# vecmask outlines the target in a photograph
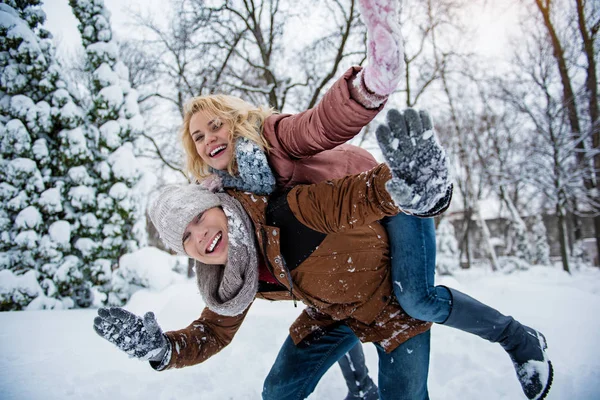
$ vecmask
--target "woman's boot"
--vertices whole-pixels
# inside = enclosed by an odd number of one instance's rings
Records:
[[[543,334],[527,326],[521,324],[512,317],[504,315],[492,308],[455,289],[448,288],[452,295],[452,306],[449,317],[442,324],[474,334],[495,343],[499,343],[507,352],[511,358],[523,390],[528,399],[540,400],[545,398],[549,391],[553,378],[553,367],[546,353],[547,344]]]

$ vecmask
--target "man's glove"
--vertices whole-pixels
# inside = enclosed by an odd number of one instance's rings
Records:
[[[367,65],[364,70],[364,83],[369,90],[380,96],[387,96],[395,90],[403,74],[404,64],[404,52],[400,30],[398,10],[400,0],[359,0],[358,4],[362,20],[367,29]]]
[[[387,114],[387,125],[380,125],[376,132],[378,143],[391,170],[393,177],[385,186],[398,207],[411,214],[422,216],[429,216],[434,212],[442,211],[449,205],[452,189],[449,178],[448,165],[445,152],[438,142],[436,136],[430,116],[427,112],[407,108],[403,114],[392,108]]]
[[[115,307],[110,308],[99,308],[98,315],[94,320],[94,329],[100,336],[114,344],[120,349],[133,357],[151,361],[161,361],[169,348],[169,343],[158,324],[153,313],[149,312],[144,315],[143,319],[121,308]]]

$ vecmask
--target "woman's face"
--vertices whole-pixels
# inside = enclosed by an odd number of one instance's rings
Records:
[[[215,169],[220,170],[226,170],[233,155],[233,147],[229,141],[230,128],[230,124],[222,121],[217,117],[210,115],[203,111],[194,114],[190,121],[190,134],[195,144],[196,150],[198,154],[206,164]]]
[[[228,227],[227,218],[223,211],[220,207],[213,207],[198,215],[187,225],[183,235],[183,245],[187,255],[205,264],[225,264],[227,260],[228,248]]]

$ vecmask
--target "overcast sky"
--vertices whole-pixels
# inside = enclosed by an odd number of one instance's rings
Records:
[[[479,29],[478,42],[473,44],[473,48],[489,56],[501,55],[505,54],[508,35],[515,31],[516,21],[515,7],[507,7],[505,2],[499,2],[505,4],[501,5],[488,4],[484,12],[472,11],[472,23]],[[44,0],[43,8],[47,15],[46,28],[51,31],[57,40],[57,47],[61,53],[72,52],[80,45],[80,37],[77,27],[77,22],[71,11],[67,0]],[[106,7],[111,13],[111,20],[115,33],[119,36],[124,36],[133,32],[133,28],[128,21],[127,9],[139,10],[153,12],[155,16],[168,15],[164,11],[167,0],[104,0]]]

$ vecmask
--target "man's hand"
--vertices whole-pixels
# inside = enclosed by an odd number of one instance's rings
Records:
[[[397,205],[404,211],[416,215],[428,215],[433,211],[443,210],[451,198],[451,188],[445,152],[438,142],[436,136],[430,116],[427,112],[408,109],[401,113],[392,108],[387,115],[387,125],[383,124],[378,127],[376,133],[380,148],[392,172],[393,178],[385,185]]]
[[[144,315],[143,319],[121,308],[115,307],[110,308],[99,308],[98,315],[94,320],[94,329],[100,336],[114,344],[120,349],[133,357],[151,361],[161,361],[168,348],[168,341],[157,322],[153,313],[149,312]]]

